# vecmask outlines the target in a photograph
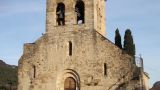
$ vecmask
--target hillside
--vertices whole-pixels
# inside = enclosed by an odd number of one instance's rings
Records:
[[[16,90],[17,82],[17,66],[11,65],[6,64],[4,61],[0,60],[0,90]]]

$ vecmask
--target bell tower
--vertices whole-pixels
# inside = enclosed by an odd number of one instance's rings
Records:
[[[106,14],[105,16],[106,9],[105,9],[106,7],[105,3],[106,5],[106,0],[94,0],[94,29],[104,36],[106,35]]]
[[[47,5],[46,28],[46,33],[49,33],[56,32],[61,29],[68,31],[83,30],[95,30],[104,36],[105,36],[106,32],[105,32],[106,27],[105,20],[106,16],[105,15],[105,0],[47,0]]]

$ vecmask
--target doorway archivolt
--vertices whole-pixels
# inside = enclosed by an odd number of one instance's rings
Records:
[[[59,74],[57,80],[57,84],[56,82],[57,86],[57,90],[80,90],[80,78],[78,74],[79,73],[77,73],[73,70],[65,70],[65,71]]]

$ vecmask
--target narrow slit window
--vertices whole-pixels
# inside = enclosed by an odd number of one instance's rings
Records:
[[[73,42],[69,41],[69,56],[72,56],[72,43]]]
[[[36,66],[33,66],[33,78],[36,78]]]
[[[104,76],[107,76],[107,65],[108,64],[104,63]]]

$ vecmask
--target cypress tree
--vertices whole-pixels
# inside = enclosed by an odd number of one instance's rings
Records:
[[[119,31],[118,27],[115,32],[115,45],[122,49],[121,38],[121,36],[119,32]]]
[[[124,42],[124,48],[125,52],[134,57],[135,55],[135,45],[133,39],[132,34],[130,29],[128,29],[125,31]]]

